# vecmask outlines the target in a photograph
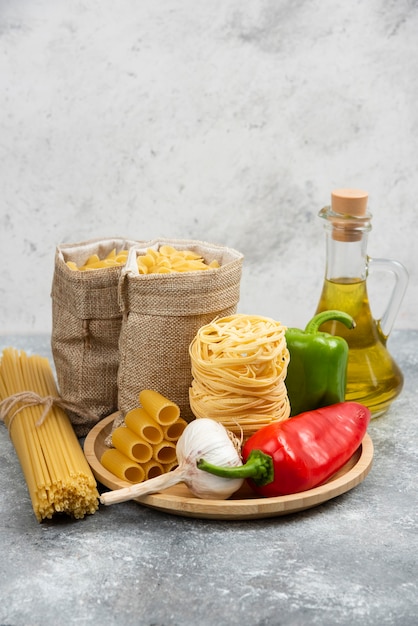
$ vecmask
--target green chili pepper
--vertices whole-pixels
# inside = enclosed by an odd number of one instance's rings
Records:
[[[291,416],[307,411],[344,401],[346,388],[348,354],[349,350],[347,342],[343,338],[319,331],[319,327],[324,323],[330,320],[335,320],[342,323],[349,329],[356,327],[352,316],[340,311],[330,310],[315,315],[308,323],[305,329],[289,328],[286,332],[286,341],[290,356],[285,383],[291,408]]]

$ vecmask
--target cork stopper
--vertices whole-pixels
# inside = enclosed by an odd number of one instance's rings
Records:
[[[368,193],[364,191],[355,189],[338,189],[331,192],[331,207],[333,212],[336,213],[356,217],[364,217],[367,211]]]
[[[367,212],[368,197],[368,193],[364,191],[356,189],[337,189],[331,192],[331,207],[327,217],[331,222],[333,227],[332,232],[333,240],[350,242],[362,240],[364,230],[369,230],[371,215]]]

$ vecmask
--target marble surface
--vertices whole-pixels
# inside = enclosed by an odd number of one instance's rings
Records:
[[[16,456],[4,425],[0,430],[0,624],[10,626],[55,626],[59,624],[146,626],[279,626],[351,626],[358,623],[367,626],[415,626],[418,612],[418,497],[416,488],[418,423],[416,413],[417,400],[418,331],[398,330],[391,336],[391,351],[406,376],[403,390],[386,415],[372,421],[369,430],[375,449],[373,467],[364,481],[350,492],[306,512],[265,520],[227,522],[182,518],[148,509],[133,501],[104,508],[82,521],[57,519],[37,524]],[[49,335],[32,336],[1,336],[0,349],[10,345],[50,357]]]
[[[416,174],[418,123],[418,75],[416,68],[418,14],[416,2],[317,0],[310,1],[222,0],[196,4],[193,0],[148,2],[100,0],[2,0],[0,14],[0,248],[3,256],[0,277],[0,319],[3,333],[49,333],[51,324],[50,290],[56,244],[102,237],[154,238],[159,236],[199,239],[234,247],[245,254],[240,311],[272,316],[289,325],[305,325],[317,305],[324,269],[323,229],[316,216],[334,187],[359,187],[368,190],[374,219],[368,254],[399,259],[410,271],[410,285],[396,323],[399,328],[417,328],[416,305],[418,290],[416,243],[418,180]]]

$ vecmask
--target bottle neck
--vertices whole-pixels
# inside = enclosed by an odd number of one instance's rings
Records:
[[[367,250],[368,234],[371,229],[370,215],[360,219],[352,216],[335,214],[330,207],[325,207],[318,215],[325,220],[326,246],[326,278],[335,282],[356,282],[363,281],[367,278],[368,263]]]
[[[326,232],[326,279],[336,282],[358,282],[366,280],[368,267],[367,246],[367,235],[365,232],[360,240],[352,241],[341,241],[337,240],[332,237],[332,232]]]

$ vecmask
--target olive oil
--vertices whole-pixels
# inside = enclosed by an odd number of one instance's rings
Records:
[[[367,255],[367,238],[371,228],[371,215],[368,210],[368,193],[360,190],[340,189],[331,192],[331,206],[325,207],[318,214],[324,221],[326,237],[326,267],[324,283],[316,313],[326,310],[339,310],[351,315],[357,325],[350,331],[337,321],[329,322],[320,327],[325,331],[343,337],[347,342],[349,347],[346,394],[346,401],[356,401],[368,407],[373,417],[384,414],[403,388],[403,374],[385,346],[407,286],[408,274],[405,268],[397,261],[386,259],[373,259]],[[372,271],[389,272],[395,278],[394,286],[383,315],[379,320],[373,319],[368,297],[367,279]]]
[[[322,330],[345,338],[349,346],[347,377],[346,400],[360,402],[369,408],[373,417],[377,417],[386,411],[401,391],[403,386],[403,375],[396,363],[391,356],[386,347],[387,338],[382,333],[379,322],[372,317],[368,298],[366,280],[352,278],[325,280],[320,300],[316,312],[332,309],[340,310],[349,314],[355,319],[356,327],[349,331],[344,325],[334,321],[328,322],[321,327]]]

